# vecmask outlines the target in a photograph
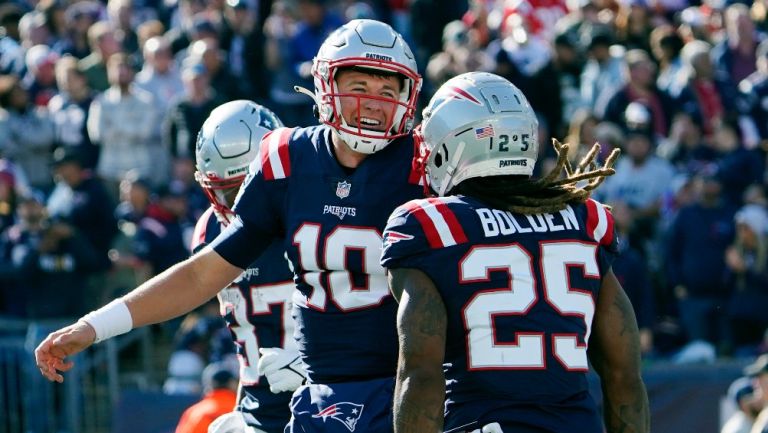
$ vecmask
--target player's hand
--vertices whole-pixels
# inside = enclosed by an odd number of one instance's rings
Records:
[[[258,372],[266,377],[270,385],[271,392],[276,393],[289,391],[293,391],[303,384],[306,376],[299,353],[296,351],[277,348],[259,348],[261,356],[258,362]]]
[[[74,364],[70,361],[66,361],[66,358],[82,351],[91,345],[95,342],[96,335],[95,330],[87,323],[83,321],[79,321],[73,324],[49,334],[46,339],[41,342],[35,350],[35,355],[36,363],[43,376],[52,381],[63,383],[63,376],[58,372],[65,372],[71,369]]]

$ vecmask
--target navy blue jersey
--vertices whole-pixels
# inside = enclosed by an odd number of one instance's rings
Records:
[[[294,349],[296,345],[293,336],[292,304],[291,300],[294,289],[293,275],[284,256],[283,243],[278,239],[228,287],[219,292],[217,296],[220,304],[220,312],[227,324],[234,342],[240,365],[240,375],[241,391],[238,409],[244,412],[249,423],[269,432],[281,432],[290,419],[290,392],[271,393],[266,377],[260,377],[257,368],[259,357],[258,348],[276,347]],[[192,250],[197,252],[219,235],[222,227],[210,207],[199,219],[194,232]],[[260,423],[256,425],[248,415],[252,416]]]
[[[261,157],[255,160],[234,208],[238,218],[213,245],[216,251],[232,264],[242,267],[263,251],[264,239],[285,238],[285,247],[296,274],[295,282],[299,291],[294,298],[295,335],[312,384],[363,380],[394,375],[397,357],[397,342],[395,325],[396,303],[389,292],[383,268],[379,264],[383,231],[388,216],[398,205],[423,195],[412,167],[413,143],[410,137],[398,139],[382,150],[370,155],[351,173],[337,163],[333,152],[332,129],[322,125],[298,129],[278,129],[265,136],[261,145]]]
[[[445,363],[447,385],[446,430],[468,424],[497,409],[509,416],[510,408],[532,405],[525,423],[537,425],[543,430],[573,431],[573,426],[552,427],[556,419],[547,413],[572,406],[591,415],[595,426],[599,426],[594,403],[588,396],[586,374],[588,367],[586,349],[602,277],[608,272],[617,248],[611,215],[602,205],[592,200],[552,214],[523,215],[489,208],[480,202],[468,197],[457,196],[412,201],[398,208],[391,216],[386,229],[382,263],[386,268],[416,268],[427,274],[435,284],[445,304],[448,318]]]

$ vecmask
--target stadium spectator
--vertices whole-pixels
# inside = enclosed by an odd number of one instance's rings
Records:
[[[658,138],[667,137],[671,116],[673,110],[672,101],[666,93],[660,91],[656,86],[656,66],[645,51],[635,49],[626,52],[625,59],[624,77],[626,84],[610,93],[606,94],[606,99],[596,101],[595,110],[597,116],[604,120],[610,121],[624,127],[628,127],[625,115],[630,104],[640,104],[645,107],[651,116],[650,123],[654,137]]]
[[[766,330],[768,330],[768,318],[764,312],[768,304],[768,213],[764,206],[752,204],[744,207],[735,214],[736,234],[734,242],[726,249],[725,262],[728,270],[727,283],[733,291],[728,307],[728,312],[734,347],[734,353],[738,356],[754,356]]]
[[[678,112],[673,119],[668,137],[660,142],[656,153],[661,157],[669,161],[675,168],[679,172],[690,174],[696,173],[715,163],[719,156],[718,152],[712,144],[704,140],[701,125],[693,120],[690,114],[683,112]]]
[[[23,51],[20,45],[20,38],[18,28],[18,24],[24,14],[19,6],[11,3],[0,5],[0,74],[13,74],[20,75],[24,67],[24,62]]]
[[[624,83],[624,73],[623,52],[619,53],[610,49],[613,42],[613,35],[606,30],[602,30],[590,37],[587,47],[588,59],[580,76],[582,106],[594,112],[599,103],[611,97]]]
[[[702,41],[691,41],[684,46],[681,53],[683,68],[677,77],[677,81],[670,86],[670,95],[674,98],[676,106],[682,111],[687,113],[701,126],[705,139],[712,141],[716,130],[724,120],[731,118],[736,114],[735,108],[736,94],[733,84],[715,76],[713,66],[710,59],[711,46],[707,43]]]
[[[256,12],[247,0],[231,0],[226,2],[224,13],[225,20],[220,45],[226,56],[225,62],[229,67],[230,72],[235,78],[239,84],[238,92],[234,99],[257,99],[261,101],[267,101],[270,78],[265,67],[265,53],[263,48],[265,43],[264,33],[257,25],[257,19]]]
[[[115,31],[115,38],[121,47],[121,51],[131,56],[139,52],[141,48],[138,41],[138,37],[134,27],[135,21],[133,0],[109,0],[107,4],[107,11],[109,20],[112,24]]]
[[[117,230],[116,223],[111,210],[114,202],[107,193],[101,179],[95,177],[92,171],[84,167],[84,162],[85,157],[80,149],[75,147],[62,147],[53,152],[53,170],[58,181],[56,188],[49,198],[47,205],[49,214],[56,219],[66,222],[79,231],[95,250],[98,254],[99,264],[98,269],[104,271],[110,266],[106,255]]]
[[[742,202],[742,194],[749,185],[762,182],[766,168],[765,153],[762,149],[747,149],[743,146],[737,125],[729,120],[720,124],[715,134],[714,141],[714,146],[719,155],[716,164],[718,176],[722,182],[724,198],[734,206],[740,206]]]
[[[437,87],[454,76],[471,71],[491,71],[494,66],[494,61],[479,45],[478,41],[472,39],[470,34],[464,23],[458,19],[448,24],[443,30],[443,50],[432,57],[427,65],[425,74],[432,84]]]
[[[99,147],[93,144],[87,130],[87,123],[90,105],[93,100],[92,90],[88,87],[84,74],[78,69],[76,57],[66,56],[56,63],[56,78],[60,93],[52,98],[48,105],[48,109],[55,127],[55,147],[67,146],[79,148],[84,158],[83,163],[85,168],[95,169],[99,155]]]
[[[632,212],[626,204],[621,202],[615,202],[611,204],[614,221],[614,228],[619,239],[619,253],[611,266],[617,279],[624,289],[634,309],[639,330],[640,352],[645,356],[651,355],[653,347],[653,327],[655,323],[655,296],[653,287],[647,271],[648,267],[647,261],[642,252],[637,250],[628,240],[628,236],[632,229]]]
[[[189,408],[183,413],[175,432],[180,433],[208,433],[208,427],[215,419],[224,414],[232,411],[236,403],[238,380],[237,375],[231,371],[228,366],[219,363],[215,363],[207,366],[203,372],[203,385],[205,394],[202,400]]]
[[[664,92],[668,92],[669,87],[677,78],[678,74],[682,68],[682,62],[680,57],[680,53],[684,44],[682,39],[672,26],[668,25],[657,26],[651,33],[650,38],[651,52],[659,66],[659,71],[656,83],[658,89]]]
[[[749,148],[764,146],[768,143],[768,107],[764,102],[768,96],[768,41],[763,41],[758,46],[756,52],[756,71],[740,82],[738,86],[738,93],[737,108],[740,114],[739,121],[745,144]]]
[[[17,180],[14,171],[14,167],[7,160],[0,158],[0,234],[7,228],[14,224],[15,220],[16,207],[19,197],[16,184]]]
[[[139,223],[134,241],[134,252],[139,259],[150,266],[150,275],[156,275],[189,256],[189,251],[184,236],[185,228],[189,228],[186,219],[188,211],[187,200],[183,190],[173,183],[169,186],[163,186],[156,189],[154,200],[149,204],[146,215]]]
[[[182,79],[184,83],[185,91],[169,106],[163,125],[163,143],[173,158],[181,158],[194,159],[197,133],[207,117],[214,108],[222,103],[226,102],[222,96],[216,93],[210,85],[210,81],[205,67],[200,63],[186,64],[182,71]]]
[[[2,272],[4,281],[0,285],[5,286],[6,313],[12,316],[33,319],[56,319],[76,317],[91,307],[87,301],[86,287],[88,274],[98,267],[97,252],[75,227],[63,221],[49,220],[40,197],[31,195],[22,199],[18,206],[19,222],[4,232],[0,241],[0,259],[12,272]],[[54,297],[61,297],[55,302],[44,301]]]
[[[746,5],[739,3],[732,3],[725,11],[725,38],[714,46],[711,54],[715,69],[716,77],[735,88],[739,82],[755,71],[756,65],[756,50],[759,40],[754,23],[751,19],[749,9]]]
[[[88,41],[91,52],[88,56],[79,61],[79,67],[83,72],[85,76],[89,87],[95,91],[102,92],[106,90],[110,87],[110,82],[108,78],[107,67],[108,59],[114,54],[120,51],[120,46],[109,23],[102,21],[98,21],[89,27],[87,33]]]
[[[36,45],[48,45],[51,41],[45,15],[41,12],[33,10],[24,14],[19,23],[18,27],[19,31],[20,43],[23,49],[26,50]]]
[[[219,49],[218,39],[206,38],[193,42],[190,46],[188,52],[188,56],[184,61],[188,63],[199,63],[204,66],[211,86],[215,92],[227,101],[237,99],[241,91],[239,87],[238,80],[232,75],[226,62],[226,53]]]
[[[734,209],[722,199],[722,187],[718,178],[710,173],[699,173],[694,181],[695,202],[682,208],[674,219],[667,235],[667,260],[668,282],[678,302],[678,309],[681,321],[690,341],[704,341],[714,344],[722,352],[728,352],[730,346],[727,316],[721,312],[726,307],[731,292],[724,282],[725,264],[723,259],[727,248],[733,240],[735,230],[733,221]]]
[[[311,73],[312,60],[318,52],[321,45],[328,35],[343,24],[342,19],[329,9],[326,0],[298,0],[296,9],[298,18],[295,29],[295,33],[289,36],[289,51],[285,53],[287,62],[293,73],[293,79],[292,84],[311,89],[313,85]],[[312,107],[311,100],[305,97],[297,100],[295,104],[283,108],[285,115],[281,112],[277,113],[287,126],[310,125],[316,123],[316,119],[312,116]]]
[[[632,103],[626,107],[625,123],[631,126],[625,132],[623,152],[616,165],[617,174],[607,179],[596,194],[606,202],[623,201],[632,209],[632,217],[635,223],[630,238],[635,246],[644,251],[645,242],[655,237],[657,223],[661,206],[674,174],[672,166],[665,160],[656,156],[653,151],[655,146],[655,138],[651,128],[650,115],[643,105],[638,103]]]
[[[164,173],[158,173],[154,166],[152,147],[160,144],[151,141],[161,114],[157,110],[151,94],[133,85],[134,73],[127,56],[121,52],[110,57],[108,65],[110,88],[96,97],[90,107],[88,118],[88,132],[91,139],[101,147],[98,165],[98,173],[106,182],[111,193],[116,197],[118,185],[124,174],[131,169],[137,170],[142,177],[153,180]]]
[[[20,166],[28,178],[30,186],[38,190],[49,191],[52,185],[52,179],[49,167],[51,152],[54,142],[54,126],[49,114],[45,109],[33,105],[29,99],[28,93],[23,87],[19,79],[12,75],[0,76],[0,131],[7,136],[0,144],[0,153]]]
[[[55,66],[60,57],[46,45],[38,45],[30,48],[26,53],[25,60],[27,68],[27,72],[22,80],[22,85],[27,91],[34,106],[39,107],[46,107],[51,98],[58,93],[55,72]]]
[[[99,3],[89,0],[85,0],[70,4],[66,11],[65,15],[67,23],[67,35],[56,42],[52,47],[57,52],[62,56],[69,55],[73,56],[77,59],[82,59],[91,54],[91,48],[88,38],[88,32],[90,27],[99,19],[100,7]]]

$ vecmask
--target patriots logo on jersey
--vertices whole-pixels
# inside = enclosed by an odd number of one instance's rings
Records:
[[[365,405],[348,402],[340,402],[327,407],[316,414],[312,415],[313,418],[322,418],[324,422],[330,417],[342,423],[350,432],[354,432],[356,425],[360,418]]]
[[[395,243],[402,241],[410,240],[414,238],[414,236],[390,230],[390,231],[385,232],[384,237],[384,248],[388,247]]]
[[[345,180],[346,181],[342,181],[338,182],[336,190],[336,195],[341,199],[343,199],[349,196],[351,188],[351,183],[350,183]]]

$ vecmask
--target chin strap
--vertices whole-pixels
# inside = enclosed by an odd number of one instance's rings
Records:
[[[433,197],[434,195],[429,186],[426,171],[426,165],[429,158],[430,152],[424,144],[424,141],[421,129],[423,125],[419,124],[413,131],[414,151],[414,155],[412,161],[412,172],[416,173],[420,178],[422,184],[425,197]]]
[[[311,91],[301,86],[295,86],[293,87],[295,92],[303,94],[310,97],[315,103],[317,103],[314,92]]]

